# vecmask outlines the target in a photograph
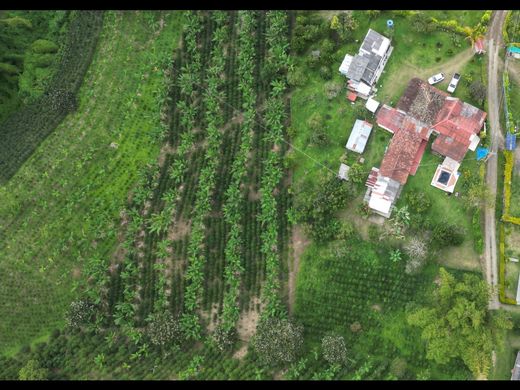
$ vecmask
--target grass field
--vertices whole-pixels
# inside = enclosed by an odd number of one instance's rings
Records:
[[[154,133],[159,127],[159,106],[155,98],[164,85],[164,58],[170,57],[179,40],[182,26],[179,12],[159,13],[153,12],[111,12],[106,15],[103,31],[95,56],[79,94],[79,109],[64,121],[43,143],[17,174],[0,190],[0,234],[3,238],[0,247],[0,352],[13,354],[20,345],[28,343],[64,323],[64,314],[74,296],[73,286],[82,279],[81,270],[87,259],[95,257],[108,258],[117,243],[116,234],[119,214],[139,170],[158,154],[159,148],[154,140]],[[164,19],[164,25],[159,32],[158,21]]]
[[[353,106],[345,99],[346,89],[342,89],[338,96],[329,100],[326,95],[325,82],[316,71],[307,68],[303,56],[297,60],[297,65],[304,69],[308,79],[303,86],[296,88],[292,96],[292,118],[293,144],[307,155],[293,151],[294,182],[311,183],[316,181],[323,169],[317,161],[335,172],[339,169],[339,159],[346,153],[347,165],[361,157],[365,159],[364,166],[367,176],[372,166],[379,166],[386,148],[392,135],[376,126],[374,116],[364,108],[364,101],[360,98]],[[393,41],[394,49],[381,79],[383,87],[377,94],[382,101],[395,105],[411,76],[402,68],[406,61],[418,67],[430,66],[434,61],[429,53],[433,51],[437,41],[443,41],[443,58],[439,63],[439,67],[451,57],[469,48],[469,44],[463,41],[460,48],[452,46],[452,33],[436,32],[429,34],[419,34],[411,31],[408,20],[398,16]],[[432,198],[433,204],[427,215],[435,221],[447,220],[460,224],[470,230],[471,218],[462,207],[463,202],[454,196],[449,197],[443,192],[430,185],[433,174],[442,160],[431,153],[431,149],[429,145],[416,176],[411,176],[404,189],[397,206],[405,205],[405,194],[422,189]],[[360,155],[346,150],[345,145],[356,118],[365,118],[375,125],[364,153]],[[311,131],[307,122],[313,112],[319,112],[325,118],[326,130],[329,140],[328,144],[321,146],[313,145],[309,142]],[[386,29],[386,19],[385,12],[371,22],[363,12],[355,13],[359,22],[359,27],[354,33],[354,38],[361,42],[368,27],[384,33]],[[481,16],[480,12],[450,12],[443,15],[459,19],[470,25]],[[475,79],[479,77],[483,68],[481,59],[470,59],[463,69]],[[478,174],[478,164],[475,160],[475,153],[469,151],[461,167],[461,171],[469,170],[470,174]],[[344,53],[357,53],[360,44],[353,41],[338,50],[339,64]],[[464,99],[469,97],[468,88],[461,83],[454,96]],[[342,82],[343,78],[336,70],[333,63],[333,82]],[[463,174],[457,186],[457,191],[461,188],[465,179]],[[406,75],[402,80],[394,80],[395,75]],[[448,49],[452,51],[451,55],[445,54]],[[425,46],[416,44],[423,41]],[[392,91],[387,89],[391,83]]]

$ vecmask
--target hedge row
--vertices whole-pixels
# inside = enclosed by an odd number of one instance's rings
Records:
[[[505,235],[504,224],[500,222],[499,233],[499,299],[501,303],[517,305],[516,299],[512,299],[505,296]]]

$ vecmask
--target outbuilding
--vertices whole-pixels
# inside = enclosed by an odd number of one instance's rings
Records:
[[[341,163],[338,175],[339,178],[343,180],[348,180],[348,173],[350,169],[351,168],[347,165],[343,163]]]
[[[373,126],[369,123],[363,120],[357,119],[355,123],[345,148],[358,153],[363,153],[365,148]]]
[[[370,97],[367,101],[365,105],[365,106],[370,112],[374,113],[376,112],[378,108],[380,103]]]

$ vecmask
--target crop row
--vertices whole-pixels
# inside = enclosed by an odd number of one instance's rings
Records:
[[[253,130],[256,111],[256,95],[254,89],[254,77],[253,73],[255,58],[255,16],[252,12],[239,11],[240,27],[238,54],[238,69],[240,78],[239,87],[243,100],[244,120],[241,126],[241,141],[239,151],[232,164],[231,183],[225,192],[224,217],[230,228],[225,249],[225,261],[224,275],[226,290],[224,295],[222,316],[221,320],[224,331],[228,332],[235,327],[239,314],[238,300],[240,293],[241,276],[244,270],[242,262],[243,229],[241,224],[244,198],[241,189],[242,181],[246,173],[248,156],[251,151]]]
[[[264,170],[261,181],[261,213],[259,217],[263,228],[261,235],[262,243],[261,250],[266,260],[266,279],[262,297],[265,308],[262,313],[262,317],[269,317],[283,315],[284,311],[279,297],[280,289],[279,273],[280,269],[280,259],[278,251],[278,243],[277,202],[274,193],[282,177],[283,173],[281,165],[280,150],[283,137],[285,110],[283,95],[286,85],[284,76],[275,77],[271,82],[271,88],[264,115],[265,124],[268,130],[264,137],[272,146],[264,163]],[[287,17],[284,11],[271,11],[267,13],[268,26],[266,33],[266,40],[268,47],[268,54],[267,59],[268,63],[279,75],[287,65],[288,57],[286,51],[288,47],[287,26]]]
[[[204,159],[204,166],[201,171],[192,216],[192,221],[191,235],[188,250],[188,266],[185,277],[186,283],[184,298],[184,310],[181,321],[185,334],[194,339],[199,339],[201,330],[197,311],[203,292],[203,271],[205,258],[202,252],[202,248],[204,240],[205,225],[204,221],[206,216],[211,209],[211,197],[215,187],[215,174],[220,158],[221,133],[219,129],[223,121],[223,117],[219,101],[223,99],[221,89],[223,82],[220,74],[224,71],[225,61],[224,46],[228,37],[229,27],[226,23],[228,17],[226,13],[221,11],[211,12],[211,17],[217,25],[213,33],[212,40],[214,44],[211,54],[206,80],[206,86],[203,96],[205,110],[206,137],[208,145]]]

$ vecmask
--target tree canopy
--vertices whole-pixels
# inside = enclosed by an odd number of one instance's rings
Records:
[[[424,307],[410,311],[407,316],[408,324],[422,328],[421,336],[426,342],[427,358],[441,364],[447,364],[456,358],[460,358],[476,378],[484,378],[488,376],[491,365],[491,353],[495,343],[499,341],[491,329],[494,327],[500,329],[511,329],[512,324],[504,312],[499,312],[494,316],[487,310],[489,295],[487,283],[475,274],[465,274],[460,281],[453,275],[441,267],[439,276],[440,282],[430,307]]]

